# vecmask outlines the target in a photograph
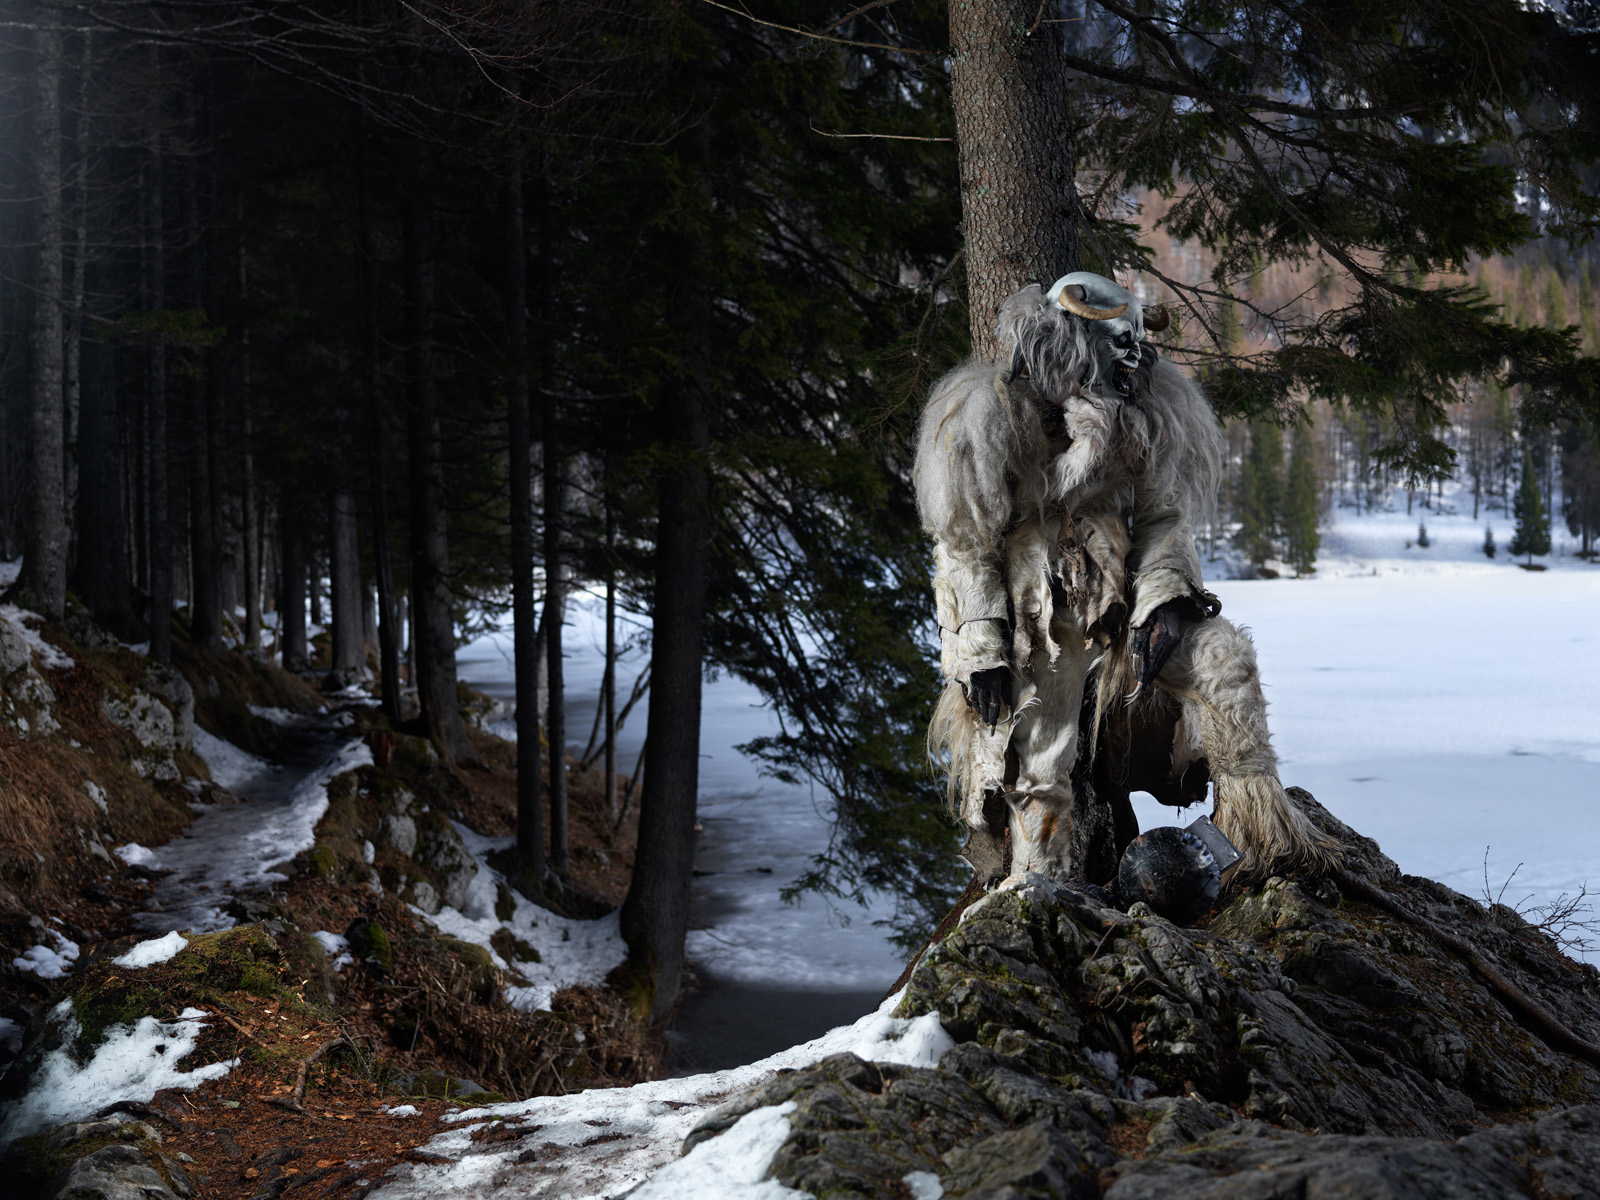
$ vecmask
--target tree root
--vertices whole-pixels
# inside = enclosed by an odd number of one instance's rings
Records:
[[[1600,1068],[1600,1047],[1580,1037],[1544,1006],[1498,970],[1468,940],[1446,930],[1410,908],[1377,886],[1340,868],[1329,873],[1344,893],[1371,903],[1418,930],[1461,957],[1482,982],[1549,1045]]]

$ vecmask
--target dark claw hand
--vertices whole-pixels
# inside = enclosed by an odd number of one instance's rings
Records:
[[[1133,650],[1137,665],[1139,687],[1141,691],[1154,680],[1177,647],[1182,637],[1181,620],[1175,603],[1169,603],[1158,608],[1133,634]]]
[[[996,667],[973,673],[963,690],[968,705],[991,730],[995,727],[1000,717],[1002,708],[1010,705],[1010,671],[1004,667]]]

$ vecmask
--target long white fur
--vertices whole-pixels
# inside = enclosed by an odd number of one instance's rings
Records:
[[[934,385],[922,421],[913,473],[921,520],[936,546],[936,593],[947,683],[929,730],[929,751],[949,770],[950,798],[967,822],[981,825],[984,794],[1004,787],[1007,746],[1020,753],[1046,733],[1018,714],[1067,681],[1044,677],[1066,670],[1081,695],[1087,636],[1072,613],[1057,610],[1051,586],[1062,520],[1071,519],[1103,577],[1122,590],[1125,569],[1134,626],[1167,600],[1198,595],[1202,586],[1194,530],[1214,512],[1223,458],[1222,432],[1200,389],[1170,362],[1148,359],[1135,400],[1127,401],[1100,377],[1089,324],[1048,302],[1036,285],[1007,298],[998,313],[999,361],[968,360]],[[1188,629],[1195,642],[1183,664],[1169,667],[1161,681],[1184,700],[1186,724],[1196,732],[1217,779],[1219,824],[1259,863],[1323,861],[1327,848],[1278,784],[1250,642],[1225,622],[1208,621]],[[1022,860],[1056,863],[1070,798],[1069,761],[1052,784],[1037,778],[1012,800],[1014,838],[1029,838],[1033,823],[1050,832],[1051,845],[1013,847]],[[993,731],[978,723],[962,692],[975,671],[1009,665],[1018,709],[1006,713]],[[1124,637],[1101,658],[1101,708],[1127,693],[1131,665]],[[1054,453],[1042,421],[1041,396],[1061,406],[1071,443],[1064,453]],[[1076,745],[1076,704],[1052,698],[1050,720],[1072,722],[1071,741]],[[1075,643],[1071,664],[1057,663],[1064,647]]]

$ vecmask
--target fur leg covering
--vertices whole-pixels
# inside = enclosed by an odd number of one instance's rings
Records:
[[[1245,631],[1218,617],[1185,626],[1182,642],[1158,679],[1158,684],[1184,702],[1186,717],[1196,728],[1213,777],[1216,798],[1215,819],[1218,826],[1246,855],[1241,870],[1256,875],[1292,870],[1322,873],[1339,864],[1338,844],[1316,829],[1304,813],[1286,796],[1277,773],[1253,645]]]

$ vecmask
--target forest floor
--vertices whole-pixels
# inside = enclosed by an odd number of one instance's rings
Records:
[[[507,881],[516,815],[514,748],[479,728],[470,734],[478,765],[452,767],[411,727],[392,728],[366,696],[332,695],[239,651],[210,656],[182,642],[177,657],[192,698],[158,699],[147,659],[100,636],[87,645],[14,609],[0,614],[12,656],[0,673],[0,806],[12,831],[0,903],[0,1056],[9,1160],[43,1187],[109,1138],[133,1145],[175,1195],[358,1197],[432,1135],[440,1116],[474,1098],[496,1100],[646,1079],[658,1070],[659,1045],[604,980],[623,955],[614,914],[628,884],[636,822],[612,829],[596,772],[571,777],[571,868],[564,893],[547,909],[518,894]],[[126,1126],[113,1133],[80,1124],[115,1103]]]

